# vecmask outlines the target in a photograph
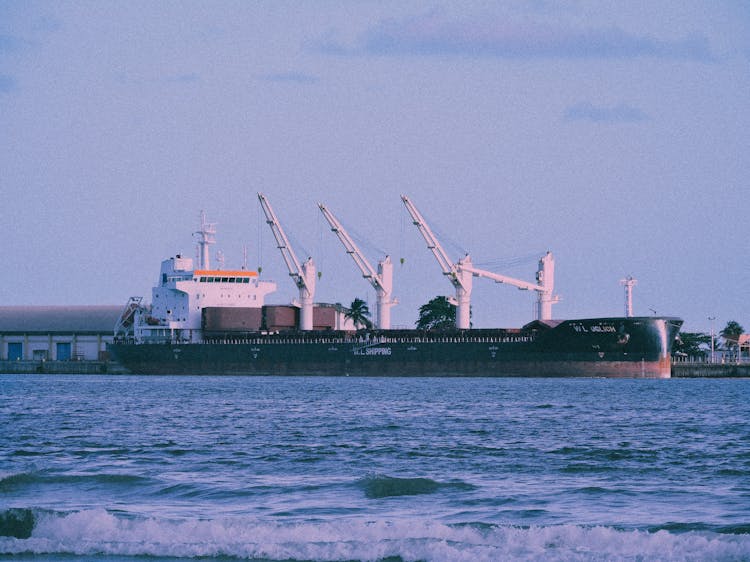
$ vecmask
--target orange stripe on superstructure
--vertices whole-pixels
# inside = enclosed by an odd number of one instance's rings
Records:
[[[196,270],[193,272],[194,276],[209,276],[232,277],[257,277],[258,275],[257,271],[239,270]]]

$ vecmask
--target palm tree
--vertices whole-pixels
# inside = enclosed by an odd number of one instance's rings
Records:
[[[439,296],[432,299],[426,304],[421,306],[419,310],[419,317],[416,323],[417,329],[428,330],[444,330],[454,328],[456,319],[456,307],[451,304],[445,296]]]
[[[720,333],[721,337],[725,340],[726,344],[729,349],[737,347],[740,335],[744,334],[744,328],[737,322],[732,320],[728,322],[724,328]]]
[[[372,323],[370,319],[370,313],[369,308],[366,302],[359,298],[355,298],[350,305],[349,310],[345,315],[345,317],[352,320],[356,328],[364,327],[368,329],[372,328]]]
[[[673,348],[673,352],[678,355],[682,354],[689,357],[705,358],[708,352],[704,346],[709,346],[711,342],[711,335],[703,333],[693,332],[680,332]]]

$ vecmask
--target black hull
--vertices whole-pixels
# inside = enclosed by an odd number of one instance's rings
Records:
[[[521,330],[476,330],[437,335],[406,331],[376,332],[347,337],[342,334],[316,334],[252,335],[210,343],[192,344],[157,343],[151,344],[112,344],[109,348],[114,358],[133,373],[144,374],[335,376],[474,376],[497,377],[575,377],[669,378],[671,365],[670,356],[672,343],[682,323],[678,318],[612,318],[565,321],[554,327],[535,322]]]

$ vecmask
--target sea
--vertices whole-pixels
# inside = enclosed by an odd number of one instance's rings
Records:
[[[565,561],[750,560],[750,379],[611,380],[607,379],[481,378],[0,375],[0,560],[135,562],[222,561],[441,561],[556,560]]]

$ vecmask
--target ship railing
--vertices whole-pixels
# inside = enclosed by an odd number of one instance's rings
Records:
[[[384,336],[368,337],[359,335],[348,336],[315,337],[283,336],[243,337],[208,338],[200,342],[191,342],[176,338],[163,337],[147,340],[143,343],[167,343],[244,344],[258,345],[263,344],[291,344],[295,345],[316,344],[348,344],[371,345],[395,343],[404,344],[434,343],[449,344],[474,343],[487,343],[491,344],[504,343],[520,343],[533,341],[534,337],[527,334],[504,334],[500,335],[480,335],[476,336],[468,335],[453,336],[437,335],[432,337],[420,335],[416,336],[404,336],[392,337]]]
[[[197,341],[184,338],[177,334],[161,334],[139,339],[139,343],[162,344],[219,344],[252,344],[256,345],[291,344],[297,345],[314,344],[344,344],[373,345],[394,343],[405,344],[435,343],[448,344],[475,343],[485,343],[489,344],[530,342],[536,339],[534,334],[498,330],[495,334],[484,331],[475,334],[468,332],[457,334],[407,334],[333,333],[329,335],[311,335],[274,333],[225,335],[209,336]]]
[[[709,353],[705,356],[697,355],[687,355],[679,353],[673,353],[671,357],[673,363],[686,364],[715,364],[719,365],[724,364],[730,365],[735,364],[746,364],[750,363],[750,356],[744,356],[738,357],[737,352],[731,353],[724,352],[722,353],[717,351],[712,359]]]

